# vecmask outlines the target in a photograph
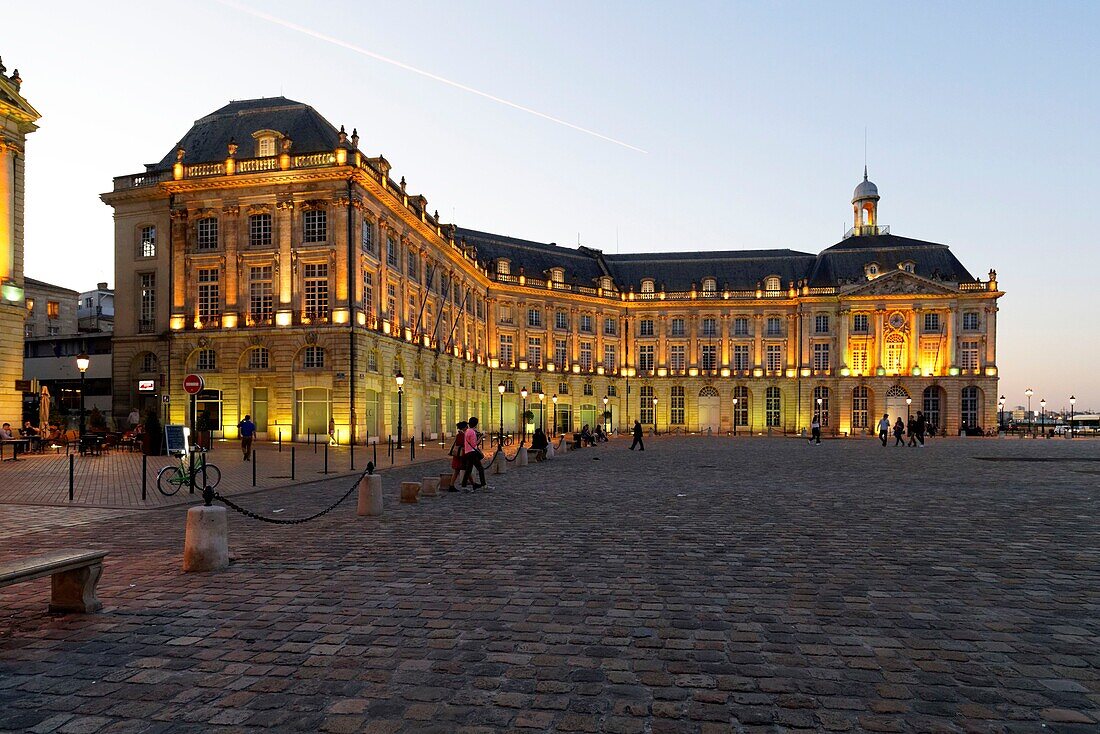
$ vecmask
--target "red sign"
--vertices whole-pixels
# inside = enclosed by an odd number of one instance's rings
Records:
[[[194,374],[189,374],[184,378],[183,385],[185,392],[192,395],[196,394],[204,388],[204,380],[200,375]]]

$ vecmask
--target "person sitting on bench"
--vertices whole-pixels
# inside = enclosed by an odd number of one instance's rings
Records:
[[[595,446],[595,438],[592,433],[589,426],[586,424],[582,427],[581,436],[582,444],[586,446]]]
[[[545,433],[541,427],[535,429],[531,442],[531,449],[535,462],[540,462],[544,460],[546,456],[546,450],[549,442]]]

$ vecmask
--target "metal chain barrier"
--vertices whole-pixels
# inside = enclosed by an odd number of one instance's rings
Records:
[[[226,497],[218,493],[211,487],[207,486],[203,491],[203,499],[208,507],[214,499],[220,501],[228,507],[247,517],[264,522],[281,525],[296,525],[305,523],[328,514],[348,498],[357,488],[363,477],[374,473],[374,462],[368,462],[367,468],[359,475],[344,494],[332,504],[319,512],[304,518],[286,519],[266,517],[241,507]]]

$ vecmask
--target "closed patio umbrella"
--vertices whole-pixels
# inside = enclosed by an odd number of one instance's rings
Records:
[[[47,386],[43,385],[41,389],[39,415],[39,421],[38,426],[40,430],[46,431],[49,425],[50,403],[50,394]],[[49,434],[43,433],[44,436]]]

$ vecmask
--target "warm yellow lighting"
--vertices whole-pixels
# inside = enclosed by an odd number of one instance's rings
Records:
[[[404,377],[401,371],[397,371],[395,375],[395,380],[398,387],[401,388],[404,382]]]
[[[546,365],[546,370],[549,372],[554,372],[555,370],[555,365],[552,361]]]
[[[578,364],[574,364],[573,366],[572,364],[572,370],[575,374],[580,372],[580,367]]]
[[[792,378],[796,376],[796,370],[793,368],[788,368],[785,373],[787,378]],[[808,376],[810,373],[810,369],[803,369],[803,376]]]
[[[876,370],[876,375],[879,376],[885,376],[886,372],[885,368],[880,366]]]
[[[801,367],[801,376],[804,377],[809,377],[811,374],[811,369],[807,367],[803,367],[802,369]],[[790,376],[794,376],[792,375],[787,375]]]
[[[721,376],[724,377],[729,377],[730,375],[730,369],[728,368],[722,368],[721,372]]]
[[[921,368],[918,366],[914,366],[912,373],[913,376],[917,377],[921,376],[922,372]]]
[[[342,148],[338,148],[336,151],[336,163],[339,165],[345,165],[347,162],[347,153],[346,149]]]
[[[391,333],[391,325],[389,321],[383,321],[383,332],[388,335]]]
[[[222,328],[236,328],[238,320],[238,318],[236,314],[227,313],[222,315]]]
[[[528,391],[525,385],[521,390],[520,393],[522,398],[525,399],[528,395]]]
[[[404,336],[405,340],[410,342],[413,341],[413,336],[412,329],[407,326],[404,330]]]
[[[335,309],[332,313],[333,322],[337,324],[347,324],[349,320],[349,311],[346,309]]]
[[[753,376],[755,377],[759,377],[763,376],[763,369],[759,367],[757,367],[753,369]]]
[[[689,376],[694,377],[698,376],[699,372],[698,369],[693,367],[694,368],[689,368],[688,372]]]
[[[361,311],[357,313],[357,323],[361,326],[365,326],[366,322],[366,314]]]
[[[950,367],[948,372],[950,376],[958,376],[961,370],[957,367],[953,366]],[[884,374],[884,369],[881,373]],[[882,368],[879,369],[882,370]]]
[[[986,375],[992,377],[997,375],[997,367],[988,367],[984,370]]]
[[[185,326],[185,316],[177,314],[171,316],[170,323],[170,328],[173,330],[182,330]]]
[[[597,366],[597,374],[603,376],[605,371],[603,366],[601,365],[602,366]]]
[[[658,368],[657,373],[659,377],[664,377],[667,375],[668,371],[667,369],[662,367],[663,368]]]
[[[86,372],[90,365],[90,358],[86,353],[82,353],[76,357],[76,363],[79,371],[82,373]]]
[[[502,380],[498,385],[498,390],[499,394],[503,395],[506,389],[505,383]]]
[[[489,367],[492,369],[497,369],[499,366],[499,360],[496,358],[489,358]]]
[[[277,326],[288,326],[292,324],[293,319],[291,310],[281,310],[276,313],[275,321]]]
[[[849,368],[845,366],[841,368],[840,373],[841,377],[846,377],[850,376],[851,372]]]
[[[526,371],[528,367],[528,362],[524,360],[519,361],[519,369],[522,371]]]

